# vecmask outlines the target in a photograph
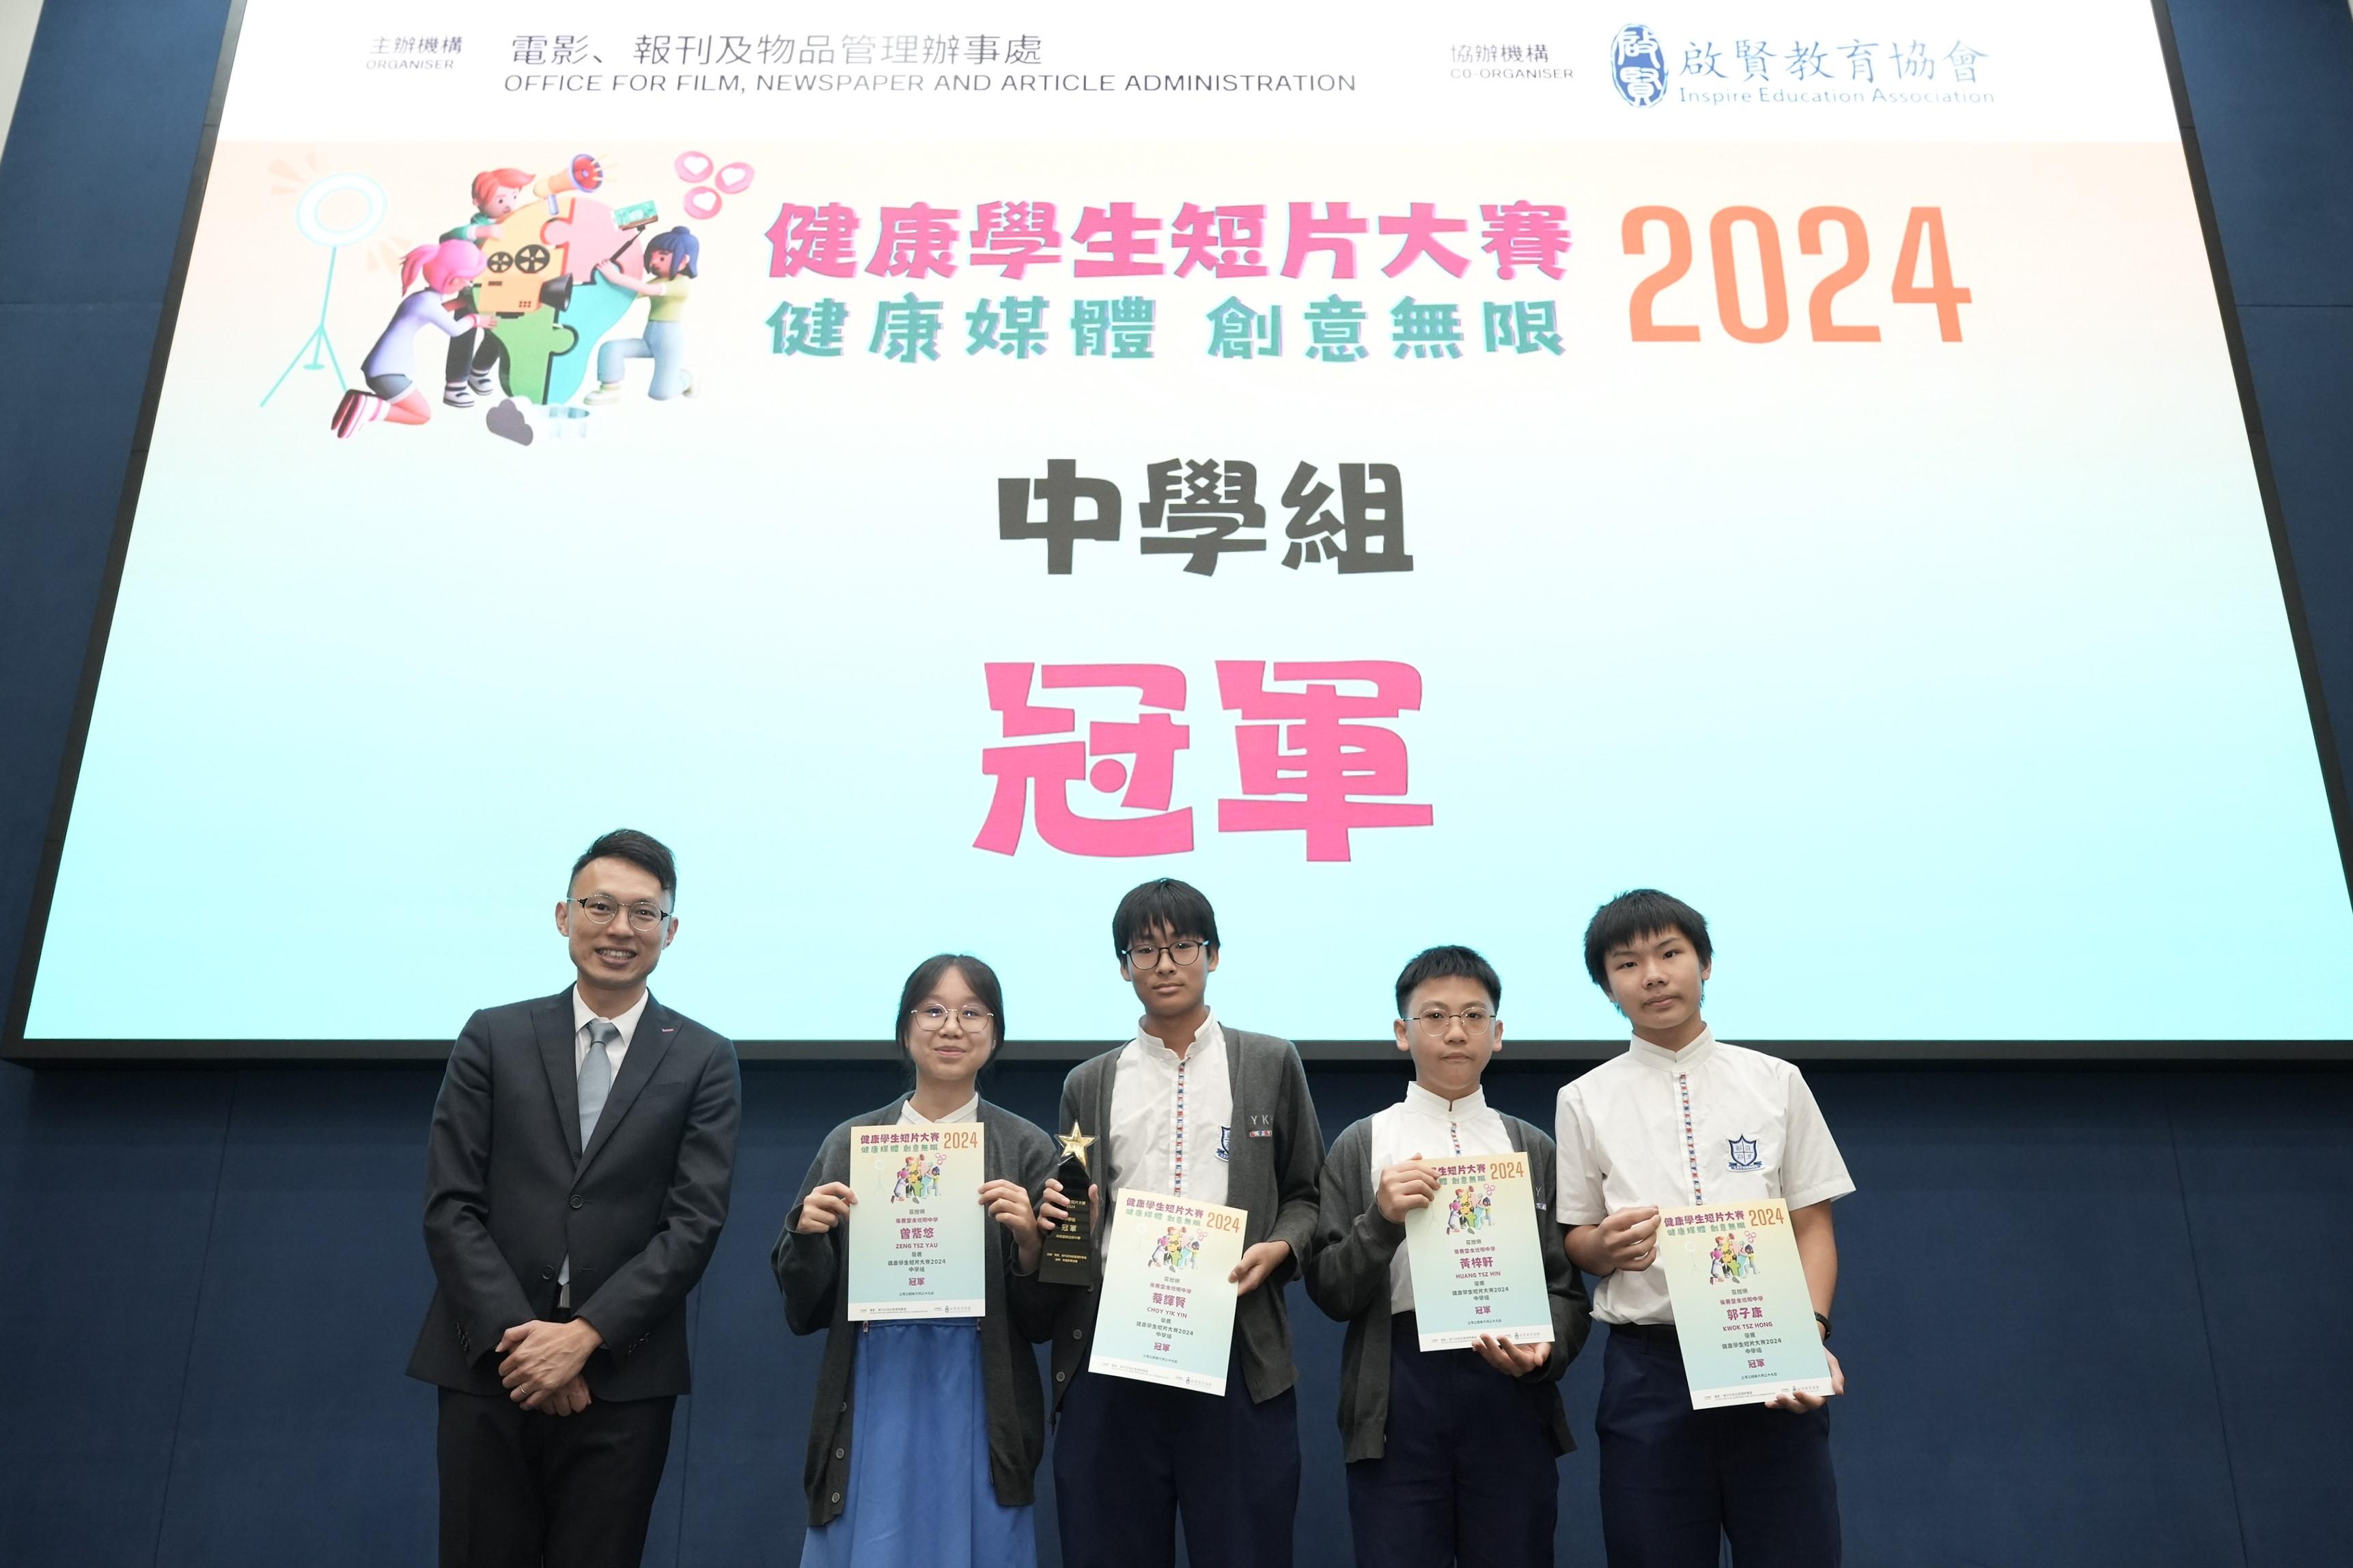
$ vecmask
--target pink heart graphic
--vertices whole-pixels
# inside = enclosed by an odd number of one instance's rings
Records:
[[[713,163],[710,156],[700,152],[687,151],[678,155],[674,162],[674,171],[680,179],[690,182],[701,182],[712,171]]]

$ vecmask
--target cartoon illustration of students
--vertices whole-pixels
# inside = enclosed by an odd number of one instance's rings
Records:
[[[695,395],[694,377],[684,366],[683,314],[691,279],[698,276],[699,239],[682,225],[653,237],[647,242],[644,279],[631,279],[610,261],[598,264],[595,274],[604,281],[649,298],[649,314],[641,338],[606,341],[598,349],[596,366],[599,386],[582,400],[588,405],[607,405],[619,400],[628,360],[651,357],[655,365],[648,396],[656,400]]]
[[[422,425],[431,417],[426,395],[414,385],[417,336],[427,328],[453,336],[489,325],[459,302],[466,283],[484,270],[484,254],[470,240],[448,240],[416,247],[402,259],[401,286],[410,290],[421,277],[425,286],[406,293],[390,321],[362,364],[367,390],[347,389],[330,421],[338,438],[348,438],[363,425],[384,419],[396,424]]]
[[[495,235],[501,223],[531,200],[567,192],[590,192],[601,187],[604,174],[598,160],[584,153],[573,158],[564,172],[542,177],[511,167],[479,172],[473,178],[470,193],[476,210],[470,220],[441,235],[442,241],[463,240],[480,245]],[[502,348],[492,332],[468,331],[452,339],[446,356],[443,403],[464,409],[494,391],[493,374]],[[476,312],[477,304],[470,289],[461,302],[466,315]]]

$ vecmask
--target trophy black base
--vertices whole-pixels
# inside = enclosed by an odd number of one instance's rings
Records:
[[[1038,1278],[1048,1284],[1092,1286],[1098,1278],[1091,1202],[1083,1195],[1066,1199],[1068,1216],[1043,1242]]]

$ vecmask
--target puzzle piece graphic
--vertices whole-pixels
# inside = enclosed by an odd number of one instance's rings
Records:
[[[561,237],[551,238],[544,231],[560,220],[550,216],[545,203],[533,201],[504,218],[483,244],[486,268],[474,283],[480,310],[484,314],[520,315],[539,306],[542,283],[565,275],[565,246]],[[569,203],[576,198],[565,196],[559,203]]]
[[[547,403],[552,364],[573,350],[582,341],[574,328],[559,321],[554,311],[541,306],[521,315],[499,319],[493,331],[506,352],[501,369],[501,380],[509,395],[536,403]],[[572,390],[576,390],[579,372],[572,372]]]
[[[576,334],[576,343],[551,362],[547,368],[544,402],[553,405],[565,403],[577,393],[593,366],[597,343],[618,323],[638,299],[633,291],[596,279],[573,289],[569,305],[561,314],[561,321]]]
[[[612,209],[602,202],[572,196],[563,216],[547,219],[542,237],[546,246],[562,246],[566,253],[564,268],[575,284],[584,285],[592,280],[596,265],[612,259],[617,269],[633,278],[643,277],[643,265],[635,244],[638,232],[619,227]]]

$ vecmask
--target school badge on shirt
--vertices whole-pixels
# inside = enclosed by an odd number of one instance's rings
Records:
[[[1222,1162],[1229,1162],[1231,1157],[1230,1143],[1230,1124],[1221,1125],[1216,1151],[1216,1157]]]
[[[1752,1138],[1736,1137],[1727,1140],[1729,1152],[1728,1170],[1735,1173],[1756,1173],[1764,1170],[1757,1142]]]

